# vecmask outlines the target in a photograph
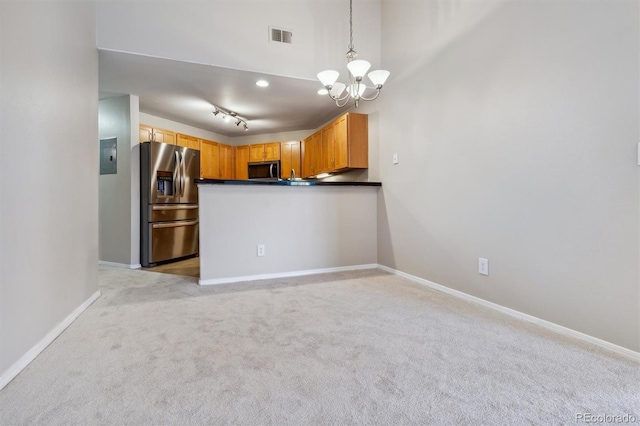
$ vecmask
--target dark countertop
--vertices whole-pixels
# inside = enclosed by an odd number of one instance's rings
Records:
[[[381,187],[381,182],[358,182],[336,181],[303,180],[252,180],[235,180],[213,179],[196,179],[195,184],[234,185],[258,185],[281,186],[374,186]]]

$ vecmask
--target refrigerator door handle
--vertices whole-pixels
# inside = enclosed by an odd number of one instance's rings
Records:
[[[184,156],[181,152],[181,168],[182,166],[181,173],[181,197],[185,196],[184,195],[184,191],[186,182],[185,175],[186,177],[186,172]]]
[[[184,205],[180,204],[182,205],[153,205],[152,207],[152,211],[178,210],[191,210],[198,209],[198,205]]]
[[[198,224],[198,220],[194,220],[190,221],[178,221],[172,222],[156,223],[152,224],[152,229],[173,228],[189,226],[197,225]]]
[[[173,176],[173,190],[174,195],[179,195],[179,182],[178,182],[180,178],[180,161],[179,152],[176,151],[174,154],[176,163],[174,167]]]

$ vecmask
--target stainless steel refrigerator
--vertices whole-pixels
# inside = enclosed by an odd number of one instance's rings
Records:
[[[200,174],[200,151],[160,142],[145,142],[140,144],[141,208],[141,264],[145,267],[154,266],[158,263],[197,255],[199,251],[198,188],[194,181]]]

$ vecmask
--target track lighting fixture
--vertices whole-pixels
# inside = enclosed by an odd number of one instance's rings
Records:
[[[227,111],[214,105],[214,111],[211,113],[215,116],[218,116],[218,114],[222,114],[221,117],[226,121],[230,121],[230,119],[235,120],[235,124],[238,128],[242,124],[245,131],[249,130],[247,123],[247,120],[241,117],[236,113],[232,111]]]

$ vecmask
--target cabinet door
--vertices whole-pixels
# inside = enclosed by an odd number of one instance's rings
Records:
[[[312,136],[310,136],[302,141],[301,145],[302,167],[302,172],[301,177],[306,178],[312,176],[312,156],[311,152]]]
[[[201,166],[201,178],[220,179],[220,155],[218,143],[201,139],[201,152],[200,156]]]
[[[335,160],[334,154],[335,148],[335,123],[331,123],[322,129],[322,155],[321,159],[320,168],[321,172],[329,172],[334,170]]]
[[[234,164],[233,147],[228,145],[219,144],[220,159],[220,179],[234,179]]]
[[[302,177],[301,162],[301,158],[300,154],[301,148],[301,144],[298,140],[293,142],[283,142],[281,145],[281,176],[283,179],[287,179],[291,177],[291,171],[293,170],[297,178]]]
[[[187,140],[187,144],[186,147],[192,149],[196,150],[200,150],[200,144],[201,140],[195,137],[189,136]]]
[[[157,129],[153,128],[153,140],[157,142],[161,142],[176,145],[176,134],[170,131],[161,129]]]
[[[347,116],[343,116],[337,120],[333,126],[333,136],[334,138],[332,164],[332,170],[337,170],[345,168],[349,166],[349,150],[347,132]]]
[[[264,144],[265,160],[270,161],[281,160],[281,145],[278,141]]]
[[[198,150],[200,149],[200,140],[192,136],[181,134],[177,134],[176,140],[176,144],[180,146]]]
[[[302,177],[307,178],[319,174],[322,166],[322,132],[318,131],[303,141],[302,164]]]
[[[153,130],[150,126],[142,125],[142,123],[139,127],[139,142],[141,143],[151,141],[153,140]]]
[[[258,144],[254,145],[249,145],[249,162],[260,162],[265,161],[264,144]]]
[[[368,117],[366,114],[352,113],[348,113],[345,130],[346,134],[345,139],[348,146],[348,150],[344,150],[347,156],[348,168],[368,168]]]
[[[188,146],[191,148],[196,150],[200,150],[200,143],[201,145],[200,139],[195,139],[194,137],[194,140],[191,146]]]
[[[188,136],[186,135],[181,134],[177,134],[176,139],[176,144],[179,146],[183,147],[187,147],[188,145]]]
[[[322,136],[321,132],[317,132],[314,137],[314,142],[312,146],[312,153],[313,165],[312,163],[313,174],[315,175],[319,174],[323,172],[323,163],[324,153],[322,143]]]
[[[239,146],[234,148],[235,152],[235,178],[241,180],[248,180],[248,167],[250,152],[249,146]]]

